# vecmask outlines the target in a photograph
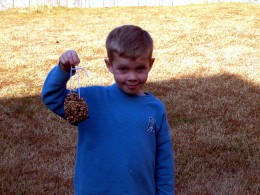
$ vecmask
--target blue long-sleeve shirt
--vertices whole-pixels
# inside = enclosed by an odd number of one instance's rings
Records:
[[[116,84],[107,87],[97,86],[93,86],[80,88],[80,94],[87,103],[89,111],[89,118],[77,124],[78,128],[78,138],[74,182],[74,194],[79,195],[170,195],[174,194],[174,177],[173,150],[171,141],[170,130],[164,106],[157,98],[150,94],[143,96],[134,96],[125,94]],[[64,101],[66,96],[69,92],[66,88],[66,84],[69,79],[69,74],[63,71],[59,66],[55,66],[46,78],[42,91],[42,99],[46,106],[55,113],[64,118],[65,118],[64,107]]]

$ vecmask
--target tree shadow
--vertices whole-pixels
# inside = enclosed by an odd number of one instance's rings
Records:
[[[218,193],[229,194],[251,194],[257,191],[258,178],[256,174],[259,151],[259,111],[260,87],[248,82],[235,75],[224,74],[210,77],[174,79],[157,82],[149,82],[144,89],[151,92],[160,99],[166,106],[168,117],[172,130],[172,136],[175,154],[175,168],[176,172],[175,179],[176,194],[214,194]],[[73,173],[77,136],[76,128],[70,125],[64,120],[53,114],[43,105],[39,96],[31,96],[29,97],[0,99],[1,110],[0,115],[1,143],[1,194],[73,194]]]

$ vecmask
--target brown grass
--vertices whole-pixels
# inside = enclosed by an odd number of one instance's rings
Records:
[[[105,68],[103,60],[106,55],[104,45],[105,39],[110,30],[119,25],[129,23],[139,25],[148,30],[154,38],[156,62],[150,76],[146,89],[158,96],[166,104],[173,137],[176,168],[176,194],[259,194],[260,164],[259,160],[260,124],[260,33],[260,6],[255,4],[231,4],[220,4],[194,5],[179,7],[140,7],[118,8],[72,9],[45,7],[35,7],[27,9],[13,9],[0,12],[0,74],[0,104],[1,154],[0,175],[1,181],[0,190],[1,194],[73,194],[73,172],[77,135],[76,129],[46,109],[41,103],[40,93],[43,82],[48,72],[58,60],[60,54],[67,49],[74,49],[78,51],[82,62],[81,66],[87,69],[90,79],[82,76],[82,85],[108,85],[114,80]]]

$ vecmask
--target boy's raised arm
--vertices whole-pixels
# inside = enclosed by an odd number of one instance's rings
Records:
[[[70,77],[68,73],[61,69],[61,67],[57,65],[51,70],[46,79],[43,86],[41,96],[43,103],[52,111],[56,114],[66,119],[65,115],[64,108],[64,101],[66,97],[66,96],[69,92],[66,88],[66,84]]]
[[[66,88],[67,83],[70,78],[70,68],[78,65],[80,61],[76,52],[76,51],[72,50],[68,50],[61,55],[59,59],[59,65],[55,66],[50,72],[46,78],[43,86],[41,95],[43,103],[52,111],[58,115],[66,119],[65,115],[64,108],[64,101],[66,97],[69,92]]]

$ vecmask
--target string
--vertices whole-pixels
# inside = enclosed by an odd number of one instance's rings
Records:
[[[73,75],[73,72],[72,71],[74,70],[78,72],[78,93],[80,99],[80,76],[79,71],[76,70],[83,70],[88,78],[89,78],[89,75],[88,75],[86,70],[84,68],[80,67],[71,67],[70,70],[70,91],[71,93],[72,85],[72,79],[71,79]]]

